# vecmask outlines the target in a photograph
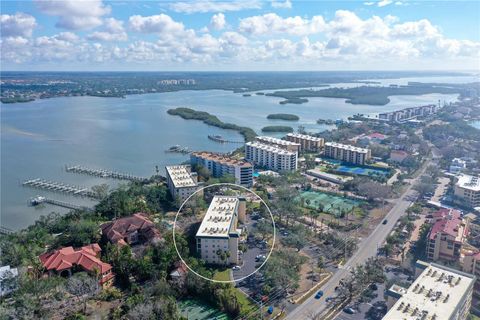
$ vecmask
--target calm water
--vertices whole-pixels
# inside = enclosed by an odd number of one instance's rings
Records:
[[[197,121],[190,121],[166,114],[167,109],[177,107],[188,107],[209,112],[218,116],[221,120],[251,127],[258,132],[266,125],[289,125],[295,128],[303,124],[308,131],[317,132],[325,130],[328,126],[316,125],[317,118],[330,119],[346,118],[357,113],[370,114],[428,103],[436,103],[439,99],[447,102],[456,100],[456,95],[393,96],[387,106],[354,105],[346,104],[343,99],[325,98],[311,98],[309,103],[298,105],[279,105],[280,98],[253,95],[248,97],[221,90],[205,91],[189,91],[129,96],[125,99],[88,97],[72,97],[41,100],[19,104],[1,105],[1,224],[12,229],[22,228],[34,222],[41,215],[52,211],[63,212],[67,210],[47,205],[41,208],[32,208],[27,205],[30,198],[37,195],[42,195],[79,204],[92,205],[88,200],[22,187],[21,182],[30,178],[42,178],[87,187],[102,183],[116,185],[115,181],[68,173],[64,171],[65,164],[77,164],[98,168],[112,169],[145,176],[153,175],[156,164],[163,169],[164,165],[180,163],[189,159],[187,155],[165,153],[164,150],[176,144],[198,150],[225,152],[235,149],[239,145],[215,143],[207,138],[207,134],[217,134],[232,140],[243,139],[238,133],[209,126]],[[300,121],[294,122],[265,119],[269,113],[292,113],[300,116]]]
[[[480,129],[480,120],[476,121],[474,121],[470,122],[470,125],[478,129]]]

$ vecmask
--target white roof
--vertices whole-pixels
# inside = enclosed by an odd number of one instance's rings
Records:
[[[166,169],[175,187],[175,188],[186,187],[192,187],[197,185],[197,184],[193,178],[192,179],[191,173],[188,168],[190,167],[183,165],[176,165],[174,166],[166,166]]]
[[[18,276],[18,269],[16,268],[12,268],[8,265],[6,266],[4,266],[0,267],[0,279],[5,279],[3,278],[8,277],[12,276],[14,277]]]
[[[237,209],[239,201],[237,197],[225,196],[214,196],[198,230],[196,236],[199,237],[228,237],[232,227],[232,223],[237,213]]]
[[[472,287],[475,280],[474,276],[435,264],[430,264],[404,293],[401,298],[395,303],[382,320],[413,320],[420,319],[423,314],[426,313],[425,319],[432,319],[434,314],[436,320],[446,320],[450,319],[456,308],[465,299],[465,295]]]
[[[321,141],[324,139],[322,138],[316,137],[308,135],[301,134],[297,133],[288,133],[287,136],[294,137],[306,140],[317,141]]]
[[[369,149],[365,148],[355,147],[356,146],[342,144],[335,142],[327,142],[326,141],[325,146],[329,146],[339,148],[353,151],[363,153],[367,153]]]
[[[270,145],[265,144],[258,142],[247,142],[246,145],[249,146],[263,150],[275,153],[282,155],[296,155],[296,152],[287,151],[287,150],[277,147]]]
[[[298,143],[293,142],[276,138],[267,136],[257,136],[256,139],[257,141],[269,143],[278,145],[287,146],[300,146],[300,144]]]
[[[462,174],[458,176],[458,180],[457,185],[458,186],[462,188],[474,191],[480,191],[480,177]]]

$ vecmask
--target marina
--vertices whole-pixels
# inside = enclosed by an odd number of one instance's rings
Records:
[[[1,226],[0,227],[0,235],[9,235],[14,233],[14,231],[8,228]]]
[[[84,197],[97,198],[94,192],[87,188],[75,186],[70,185],[58,182],[50,181],[38,178],[34,179],[25,180],[22,184],[24,186],[31,187],[41,189],[69,194],[75,196],[80,196]]]
[[[83,166],[78,165],[74,166],[67,166],[66,164],[65,168],[66,172],[76,173],[79,174],[84,174],[104,178],[108,178],[138,182],[144,182],[148,180],[148,178],[120,172],[107,170],[103,169],[94,169]]]

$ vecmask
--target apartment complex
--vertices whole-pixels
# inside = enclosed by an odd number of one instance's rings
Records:
[[[462,205],[466,205],[473,208],[480,207],[480,177],[463,174],[458,176],[458,180],[455,185],[454,189],[454,193],[456,200],[456,202]]]
[[[379,115],[379,120],[391,122],[402,122],[410,120],[420,116],[422,117],[434,114],[439,110],[439,106],[432,104],[433,105],[428,105],[416,107],[407,108],[391,112],[381,113]]]
[[[432,214],[432,219],[433,225],[428,235],[427,242],[427,258],[434,261],[440,260],[449,261],[459,261],[462,247],[468,234],[468,219],[462,219],[461,214],[458,210],[450,209],[441,209]]]
[[[215,264],[236,264],[239,262],[238,255],[238,247],[241,230],[237,228],[238,221],[244,222],[246,213],[246,199],[229,196],[214,196],[204,217],[196,234],[196,246],[198,254],[206,263]]]
[[[253,185],[253,165],[249,162],[232,158],[222,154],[209,152],[193,152],[191,155],[191,165],[200,165],[209,170],[210,174],[215,177],[220,177],[226,175],[231,175],[235,177],[235,183],[242,186],[249,187]]]
[[[324,140],[323,138],[315,137],[308,135],[301,134],[295,133],[290,133],[286,135],[287,142],[288,141],[300,144],[300,151],[309,151],[318,152],[323,148],[324,144]]]
[[[284,140],[272,137],[264,136],[258,136],[255,138],[257,142],[267,145],[274,146],[288,151],[295,152],[299,153],[301,147],[300,143]]]
[[[449,168],[449,172],[452,173],[456,174],[459,173],[464,170],[467,166],[467,162],[464,160],[460,158],[453,158]]]
[[[172,166],[166,166],[166,172],[167,184],[173,199],[178,199],[181,201],[185,200],[198,189],[197,173],[191,172],[191,167],[186,165],[174,165]]]
[[[474,286],[474,295],[480,298],[480,252],[476,251],[475,252],[471,252],[464,255],[463,257],[462,266],[462,270],[465,272],[475,275],[477,278],[477,280]]]
[[[334,142],[326,142],[324,149],[324,156],[327,157],[355,164],[361,165],[365,165],[367,161],[371,158],[371,150],[366,148],[361,148],[349,145],[342,144]]]
[[[473,289],[476,277],[470,274],[433,263],[426,263],[422,261],[417,261],[416,266],[416,271],[417,278],[408,289],[394,285],[387,293],[387,305],[391,307],[382,320],[413,320],[424,319],[447,320],[463,320],[467,319],[471,305]]]
[[[296,152],[290,151],[271,145],[264,144],[259,142],[247,142],[245,145],[245,159],[253,164],[270,170],[279,171],[291,171],[297,169],[297,161],[298,153]]]

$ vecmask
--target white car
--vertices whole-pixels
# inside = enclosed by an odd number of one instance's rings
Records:
[[[233,267],[232,270],[240,270],[241,268],[241,267],[237,265]]]

